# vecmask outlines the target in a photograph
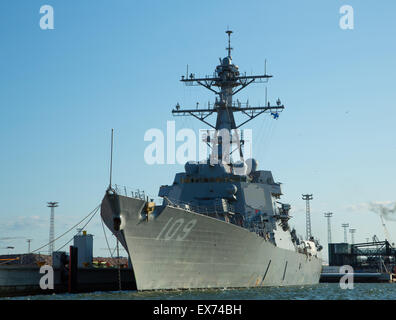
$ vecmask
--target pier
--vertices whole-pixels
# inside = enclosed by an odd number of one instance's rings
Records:
[[[105,267],[92,267],[72,268],[72,272],[68,269],[68,265],[53,269],[54,289],[42,289],[40,286],[40,280],[45,274],[40,272],[41,265],[21,265],[15,264],[13,265],[0,265],[0,297],[5,297],[29,295],[61,293],[75,293],[99,291],[111,291],[124,290],[136,290],[136,285],[132,269],[123,267],[119,269],[115,266]]]
[[[69,247],[69,252],[57,251],[52,252],[52,256],[34,253],[8,255],[0,256],[0,297],[4,297],[39,294],[68,293],[74,293],[100,291],[133,290],[137,288],[133,271],[129,264],[127,258],[117,257],[106,258],[102,257],[93,257],[93,237],[84,231],[74,236],[74,245]],[[48,283],[50,277],[53,286],[43,285]]]

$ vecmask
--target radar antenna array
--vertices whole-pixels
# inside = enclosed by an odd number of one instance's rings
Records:
[[[266,83],[274,76],[266,74],[266,60],[264,74],[260,75],[252,75],[240,74],[237,66],[232,63],[231,52],[231,37],[232,31],[227,29],[228,41],[228,56],[220,60],[220,65],[217,66],[213,76],[197,77],[192,73],[182,76],[180,81],[184,83],[188,86],[201,86],[213,92],[218,96],[213,104],[208,103],[207,108],[198,108],[198,103],[196,108],[182,108],[178,102],[172,112],[173,116],[192,116],[217,131],[223,129],[230,131],[237,129],[264,113],[270,113],[273,118],[277,119],[284,106],[278,98],[275,105],[271,105],[267,100],[264,106],[250,106],[248,100],[245,104],[238,101],[236,103],[232,101],[232,97],[248,86],[253,83]],[[239,124],[235,124],[234,112],[240,112],[248,118]],[[216,113],[217,115],[216,125],[212,124],[208,121],[208,117]],[[238,146],[242,158],[241,144],[239,142]]]

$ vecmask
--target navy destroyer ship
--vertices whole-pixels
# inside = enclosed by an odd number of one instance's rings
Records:
[[[267,82],[271,74],[251,75],[241,74],[237,65],[232,62],[230,41],[231,31],[227,29],[228,39],[227,56],[221,60],[212,76],[198,77],[191,73],[181,77],[181,81],[188,85],[202,86],[216,94],[215,102],[204,109],[200,108],[183,109],[178,103],[173,111],[173,115],[190,115],[211,127],[204,139],[211,148],[210,154],[205,161],[185,163],[185,172],[177,173],[172,184],[160,186],[158,195],[162,201],[158,204],[141,193],[129,193],[110,184],[101,204],[101,216],[104,222],[117,238],[128,253],[135,277],[137,290],[205,288],[230,288],[264,286],[310,285],[319,283],[322,263],[319,253],[321,247],[315,239],[301,239],[289,225],[291,205],[279,201],[282,194],[280,183],[276,183],[270,171],[258,170],[258,162],[254,159],[244,159],[244,139],[238,128],[265,112],[276,118],[285,107],[278,98],[275,105],[253,106],[233,100],[234,95],[251,84]],[[238,112],[247,117],[241,124],[237,124],[233,115]],[[211,115],[216,115],[216,124],[211,124],[207,118]],[[235,150],[239,159],[234,161],[232,155]]]

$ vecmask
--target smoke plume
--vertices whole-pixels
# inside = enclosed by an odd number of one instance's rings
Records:
[[[376,203],[371,203],[370,205],[370,209],[371,211],[383,216],[384,219],[387,220],[396,221],[396,203],[387,205]]]

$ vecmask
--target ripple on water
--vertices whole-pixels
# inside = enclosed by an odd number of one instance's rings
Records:
[[[250,289],[218,289],[186,290],[164,291],[148,291],[144,292],[132,291],[116,291],[104,292],[100,291],[89,293],[40,295],[8,298],[2,299],[31,300],[94,300],[98,299],[103,300],[199,300],[284,300],[387,300],[396,300],[396,295],[395,284],[361,283],[355,283],[353,289],[341,289],[338,283],[321,283],[321,284],[309,286],[277,287],[249,288]]]

